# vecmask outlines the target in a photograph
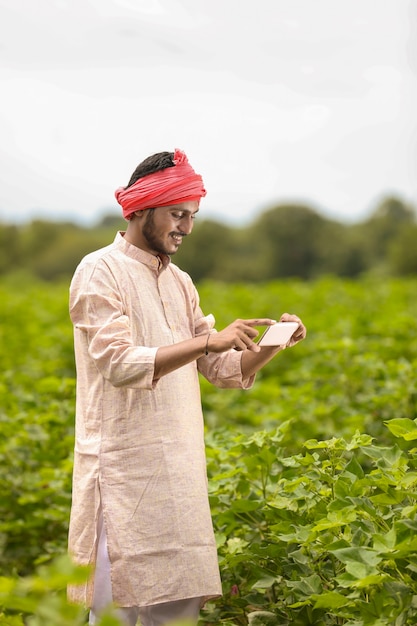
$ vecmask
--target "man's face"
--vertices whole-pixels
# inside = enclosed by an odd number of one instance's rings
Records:
[[[146,211],[146,215],[143,215],[142,229],[143,249],[155,255],[160,254],[172,255],[176,253],[181,243],[184,236],[190,234],[193,228],[193,222],[199,209],[199,203],[196,201],[189,201],[180,204],[157,208],[152,211]]]

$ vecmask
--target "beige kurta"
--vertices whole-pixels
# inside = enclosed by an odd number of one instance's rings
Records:
[[[198,376],[198,370],[215,385],[223,387],[249,387],[253,380],[242,381],[240,362],[241,354],[233,350],[220,355],[210,354],[154,381],[154,363],[157,347],[176,343],[210,331],[214,323],[213,316],[204,316],[199,306],[198,294],[189,277],[166,258],[162,260],[129,244],[119,232],[113,244],[84,258],[75,272],[70,290],[70,312],[73,323],[77,374],[76,434],[69,548],[75,562],[94,565],[97,545],[97,515],[101,504],[107,535],[114,601],[121,606],[142,606],[192,597],[213,597],[221,594],[217,555],[208,501],[203,421]],[[91,605],[93,580],[88,585],[69,588],[69,599]]]

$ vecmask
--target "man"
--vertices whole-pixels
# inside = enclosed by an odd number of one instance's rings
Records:
[[[203,423],[198,372],[219,387],[250,388],[257,371],[282,348],[257,346],[254,340],[258,333],[254,326],[272,325],[272,319],[236,320],[218,333],[214,329],[214,318],[201,312],[198,294],[189,276],[169,261],[192,229],[199,203],[206,193],[201,176],[195,173],[183,151],[154,154],[137,167],[127,187],[115,191],[128,225],[125,233],[118,233],[114,243],[83,258],[74,275],[70,290],[70,312],[73,325],[77,375],[76,437],[69,549],[77,563],[95,565],[94,575],[87,585],[70,588],[69,597],[90,607],[90,624],[95,624],[101,612],[114,603],[123,622],[134,626],[140,617],[142,626],[160,626],[180,617],[196,620],[204,602],[221,594],[217,555],[208,502]],[[280,318],[300,324],[288,345],[293,345],[305,337],[305,328],[297,316],[285,314]]]

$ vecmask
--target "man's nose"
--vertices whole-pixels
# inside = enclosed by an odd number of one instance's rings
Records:
[[[192,232],[193,226],[193,220],[192,216],[188,215],[186,217],[185,215],[181,221],[181,227],[182,231],[186,234],[190,234]]]

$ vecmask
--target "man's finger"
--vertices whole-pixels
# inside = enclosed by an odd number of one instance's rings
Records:
[[[273,319],[267,318],[257,318],[259,319],[255,319],[243,320],[245,324],[249,325],[250,326],[265,326],[265,325],[269,326],[274,324],[278,322],[277,321]]]

